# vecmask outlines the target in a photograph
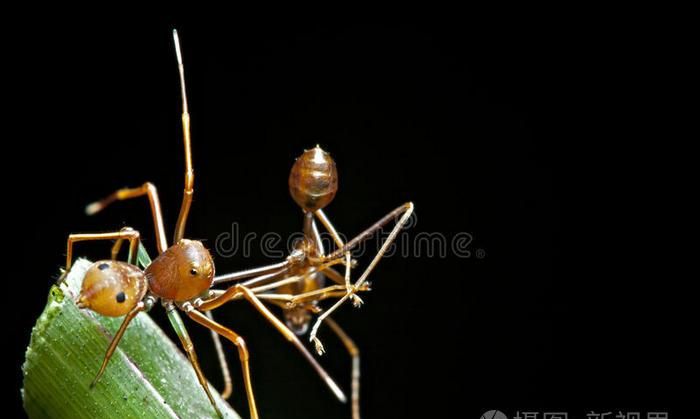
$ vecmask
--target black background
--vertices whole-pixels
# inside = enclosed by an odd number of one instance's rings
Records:
[[[21,364],[32,326],[43,307],[49,286],[64,262],[65,240],[70,232],[112,231],[128,224],[138,229],[153,252],[152,230],[146,200],[121,203],[93,218],[83,215],[83,205],[118,188],[150,181],[158,185],[170,235],[181,197],[183,172],[178,81],[170,30],[180,29],[191,113],[197,189],[187,234],[212,246],[214,238],[238,222],[242,232],[279,232],[284,238],[301,228],[301,216],[287,192],[287,176],[294,158],[317,143],[333,154],[339,168],[340,190],[327,212],[341,232],[355,234],[407,199],[416,204],[417,222],[408,239],[423,231],[441,233],[449,240],[462,231],[472,235],[471,256],[387,258],[372,276],[374,288],[360,311],[345,306],[336,317],[362,348],[362,417],[478,417],[484,409],[565,410],[576,416],[592,410],[669,410],[674,402],[670,366],[673,305],[663,284],[645,279],[660,254],[644,247],[643,206],[628,210],[655,170],[637,157],[639,146],[626,144],[624,132],[606,123],[624,111],[619,86],[628,43],[598,38],[601,30],[564,19],[556,23],[471,15],[361,23],[347,19],[275,19],[243,14],[196,18],[113,19],[98,15],[85,19],[69,15],[28,20],[6,37],[12,111],[4,156],[12,164],[4,174],[11,185],[5,203],[15,213],[9,218],[12,276],[6,276],[12,338],[13,407],[21,418]],[[338,404],[294,351],[244,303],[222,310],[218,317],[248,340],[255,388],[262,417],[349,417],[349,407]],[[347,390],[350,359],[330,334],[321,332],[329,352],[321,360]],[[207,375],[218,385],[218,373],[206,332],[191,325]],[[218,273],[256,266],[267,261],[257,250],[250,257],[216,258]],[[236,356],[229,350],[235,384],[234,407],[247,417]],[[94,258],[107,255],[108,246],[82,246],[78,253]]]

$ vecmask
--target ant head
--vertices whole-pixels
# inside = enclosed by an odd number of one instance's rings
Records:
[[[297,308],[288,309],[284,311],[285,322],[289,329],[293,331],[295,334],[300,336],[305,334],[308,329],[309,324],[311,319],[311,315],[305,308],[301,307],[295,307]]]
[[[182,239],[176,244],[167,249],[146,268],[146,273],[149,283],[150,290],[159,297],[176,301],[188,301],[198,296],[211,287],[215,272],[213,260],[209,252],[199,240]]]
[[[104,316],[115,317],[127,314],[144,296],[146,292],[146,283],[143,272],[134,266],[122,262],[108,261],[99,261],[89,267],[84,278],[77,304],[80,308],[88,308]]]
[[[300,207],[307,211],[315,211],[323,208],[329,204],[333,199],[338,189],[338,177],[335,163],[331,156],[317,145],[316,147],[310,150],[306,150],[296,161],[291,170],[289,178],[289,188],[291,196]]]

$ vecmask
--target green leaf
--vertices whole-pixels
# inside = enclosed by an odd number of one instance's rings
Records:
[[[139,314],[129,326],[104,375],[93,389],[90,383],[98,371],[111,338],[123,319],[103,317],[88,310],[79,310],[74,302],[86,271],[90,264],[88,260],[77,260],[63,285],[52,287],[46,307],[34,327],[23,367],[24,377],[23,399],[26,412],[32,418],[179,418],[218,418],[199,383],[189,362],[180,350],[145,313]],[[225,418],[240,418],[225,401],[211,388],[220,410]]]

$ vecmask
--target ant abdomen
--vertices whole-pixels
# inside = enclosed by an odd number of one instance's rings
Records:
[[[289,178],[289,188],[291,196],[299,206],[308,211],[315,211],[323,208],[329,204],[333,199],[338,189],[338,177],[335,163],[331,156],[317,145],[316,147],[310,150],[306,150],[296,161],[291,170]]]
[[[82,308],[88,308],[104,316],[117,317],[127,314],[145,295],[147,291],[147,282],[143,272],[136,267],[127,263],[109,260],[94,262],[88,269],[84,278],[77,304]]]

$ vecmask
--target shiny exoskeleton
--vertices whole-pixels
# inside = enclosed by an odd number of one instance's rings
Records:
[[[328,153],[323,150],[318,145],[314,148],[305,151],[295,162],[291,170],[288,183],[290,193],[295,202],[305,211],[312,212],[326,207],[334,198],[338,189],[338,176],[335,162]]]
[[[186,96],[183,64],[177,32],[173,31],[180,81],[183,108],[182,115],[183,138],[185,151],[185,183],[182,202],[172,245],[168,246],[157,189],[149,182],[140,187],[121,189],[106,197],[85,207],[88,214],[95,214],[114,202],[144,196],[148,197],[154,222],[158,256],[141,270],[136,266],[137,262],[144,264],[138,256],[140,249],[140,234],[135,230],[126,227],[119,232],[91,234],[73,234],[69,236],[67,248],[66,275],[70,269],[74,243],[82,241],[103,240],[116,240],[111,259],[96,262],[88,268],[77,302],[80,306],[107,316],[124,316],[121,326],[111,341],[100,369],[91,385],[95,385],[105,370],[111,357],[130,322],[140,312],[150,310],[157,301],[161,301],[203,388],[217,413],[221,415],[200,367],[193,344],[177,311],[182,310],[193,320],[228,340],[236,346],[241,363],[250,416],[257,419],[258,415],[250,377],[248,348],[243,338],[231,330],[216,322],[208,311],[231,300],[230,295],[246,299],[289,341],[300,351],[341,400],[345,397],[336,384],[324,371],[295,335],[262,304],[253,291],[240,284],[232,286],[225,293],[217,295],[210,290],[214,280],[215,268],[211,255],[201,242],[184,238],[185,228],[194,192],[194,175],[191,152],[190,121]],[[226,388],[222,394],[225,398],[232,391],[223,353],[219,353],[219,358],[224,370]],[[115,260],[124,241],[129,241],[129,263]]]
[[[77,302],[81,308],[88,308],[105,316],[116,317],[125,315],[135,307],[138,302],[142,301],[148,290],[155,297],[179,303],[189,301],[197,297],[210,288],[214,277],[214,267],[213,260],[209,252],[200,241],[184,239],[162,253],[143,271],[134,265],[114,260],[103,260],[93,263],[86,272]]]
[[[290,195],[304,212],[303,239],[297,241],[293,250],[284,262],[263,267],[216,277],[213,284],[249,278],[242,285],[252,287],[259,299],[280,306],[287,326],[298,335],[304,335],[308,330],[314,315],[318,315],[309,337],[320,355],[324,352],[323,346],[316,336],[320,325],[325,321],[346,347],[352,358],[352,407],[353,419],[360,418],[359,391],[360,361],[358,348],[352,340],[329,315],[349,298],[356,307],[363,303],[356,293],[369,290],[367,278],[405,224],[413,211],[413,204],[409,202],[393,210],[373,225],[346,243],[342,239],[323,211],[332,201],[338,190],[338,175],[336,165],[330,154],[317,145],[297,158],[291,169],[288,182]],[[353,284],[350,279],[351,269],[357,264],[351,257],[350,251],[392,221],[397,222],[378,252],[359,278]],[[331,235],[337,250],[326,254],[316,223],[317,218]],[[325,311],[317,303],[328,298],[340,298],[333,306]],[[344,275],[335,270],[333,265],[344,265]],[[326,285],[326,278],[332,281],[334,285]]]

